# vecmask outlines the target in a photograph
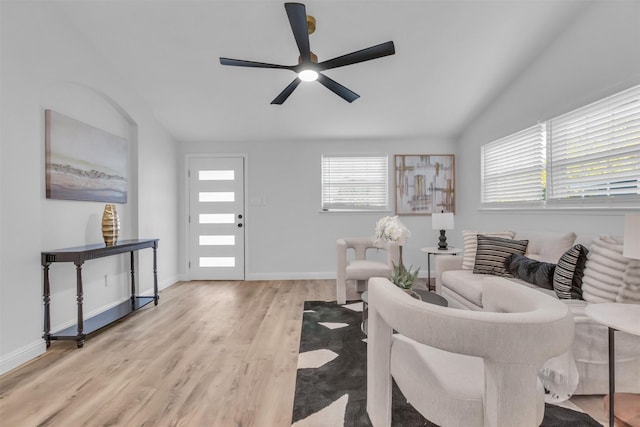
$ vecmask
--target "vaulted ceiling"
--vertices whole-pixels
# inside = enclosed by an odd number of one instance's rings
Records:
[[[361,98],[349,104],[316,82],[301,84],[282,106],[270,105],[271,100],[296,77],[291,71],[283,70],[220,66],[219,56],[281,64],[297,64],[298,52],[282,2],[264,1],[171,0],[73,1],[58,0],[61,11],[149,104],[156,118],[180,142],[205,142],[247,140],[300,140],[433,137],[454,138],[538,56],[589,4],[583,1],[502,0],[380,1],[306,1],[307,12],[318,20],[316,32],[310,36],[311,49],[321,61],[390,40],[395,41],[396,55],[326,71],[326,75],[359,94]]]

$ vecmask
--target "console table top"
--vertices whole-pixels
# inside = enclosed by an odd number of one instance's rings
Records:
[[[131,239],[119,241],[114,246],[107,246],[103,243],[81,246],[65,248],[41,252],[42,265],[48,264],[54,262],[83,262],[84,260],[93,259],[125,252],[151,247],[157,248],[159,239]]]

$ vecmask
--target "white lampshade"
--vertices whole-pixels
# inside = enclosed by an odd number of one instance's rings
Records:
[[[432,216],[432,229],[437,230],[450,230],[454,228],[454,213],[433,213]]]
[[[623,249],[623,256],[629,258],[636,259],[640,259],[640,214],[630,214],[625,216],[624,244]]]

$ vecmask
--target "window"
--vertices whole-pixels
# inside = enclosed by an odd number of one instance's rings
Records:
[[[388,156],[356,156],[322,155],[322,211],[351,210],[362,211],[373,210],[388,210]]]
[[[481,148],[481,201],[486,207],[535,205],[544,206],[585,206],[610,204],[636,206],[640,200],[640,85],[488,144]]]
[[[481,184],[482,200],[485,203],[543,202],[545,193],[545,153],[546,149],[545,134],[545,127],[544,123],[524,130],[481,147],[482,171],[482,180]]]
[[[551,120],[550,139],[550,176],[549,201],[559,200],[627,196],[640,194],[638,183],[640,176],[640,86],[628,90]]]

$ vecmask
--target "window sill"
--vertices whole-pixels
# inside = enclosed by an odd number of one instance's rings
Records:
[[[393,212],[389,210],[366,210],[344,209],[334,209],[330,210],[320,210],[319,213],[322,214],[373,214],[378,215],[382,214],[389,215],[389,214],[393,215]]]
[[[512,206],[510,207],[485,207],[478,209],[478,212],[483,213],[514,213],[518,214],[522,213],[549,214],[553,215],[560,214],[572,214],[579,213],[582,215],[601,215],[604,213],[609,213],[618,215],[622,212],[631,211],[640,211],[640,206],[558,206],[548,207],[550,206],[540,207],[527,206],[519,207]]]

